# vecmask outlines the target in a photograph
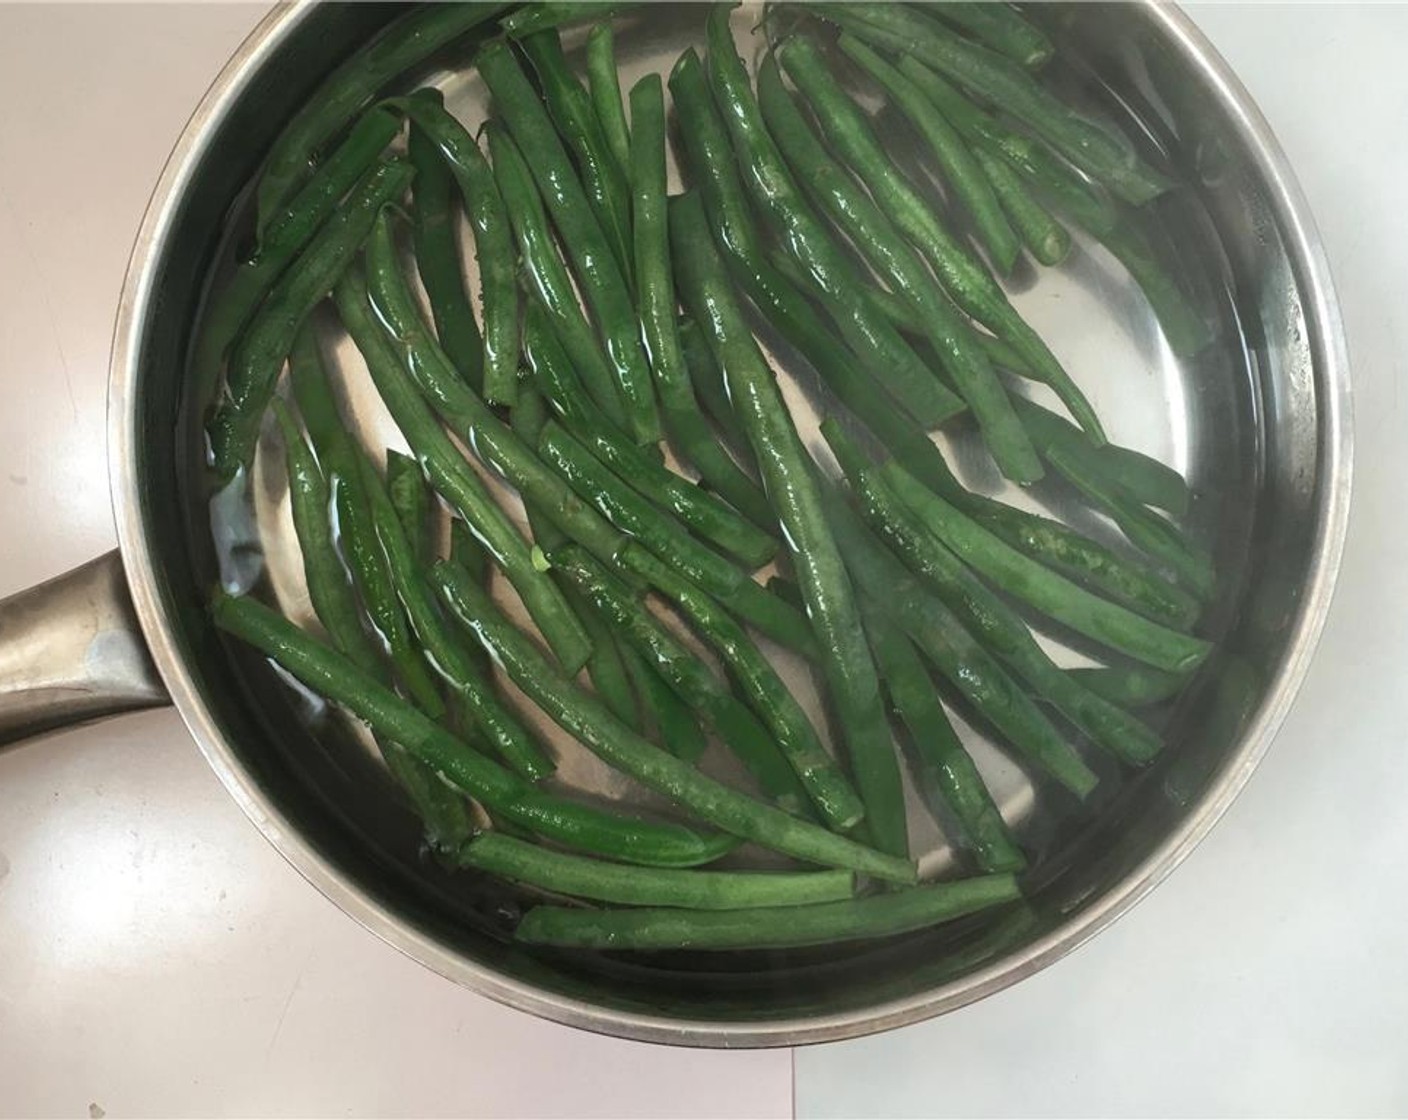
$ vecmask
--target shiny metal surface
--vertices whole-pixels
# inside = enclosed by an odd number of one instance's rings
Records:
[[[371,8],[278,11],[262,24],[218,80],[175,151],[145,221],[122,302],[112,366],[112,486],[134,600],[161,674],[212,766],[252,819],[303,874],[364,925],[432,968],[482,993],[562,1022],[631,1037],[695,1045],[780,1045],[847,1037],[914,1021],[967,1003],[1032,973],[1103,928],[1167,874],[1211,827],[1262,756],[1300,681],[1328,605],[1347,517],[1350,449],[1348,378],[1339,319],[1316,234],[1272,135],[1231,74],[1182,16],[1168,7],[1073,8],[1060,12],[1063,36],[1081,62],[1071,73],[1083,95],[1117,100],[1155,133],[1171,133],[1176,162],[1193,187],[1161,209],[1160,223],[1222,332],[1220,345],[1186,365],[1173,360],[1119,272],[1090,247],[1015,297],[1093,395],[1114,436],[1187,469],[1199,492],[1194,522],[1223,565],[1224,592],[1213,619],[1225,651],[1167,716],[1168,756],[1151,771],[1115,788],[1089,818],[1047,814],[1027,781],[989,749],[981,760],[1008,815],[1043,849],[1028,913],[994,927],[936,931],[879,949],[741,956],[726,963],[685,956],[647,963],[523,955],[497,936],[509,898],[437,874],[414,859],[414,830],[361,775],[356,753],[338,751],[339,735],[315,734],[265,668],[210,634],[200,605],[214,569],[203,497],[191,485],[201,387],[184,383],[182,361],[203,280],[220,250],[219,235],[271,135],[320,74],[370,32],[382,14]],[[647,25],[621,32],[628,69],[669,64],[699,10],[653,11]],[[372,447],[391,433],[354,386],[350,401]],[[787,389],[804,416],[814,411],[807,377],[782,355]],[[256,479],[266,529],[280,518],[279,480]],[[297,603],[272,531],[267,563],[281,598]],[[478,95],[472,80],[444,81],[452,106],[470,117]],[[987,482],[960,443],[954,449],[976,483]],[[936,866],[945,854],[931,835],[926,861]],[[757,12],[742,11],[736,28],[751,27]]]
[[[43,584],[0,601],[0,744],[28,738],[51,728],[169,702],[150,659],[128,595],[120,555],[114,551]]]

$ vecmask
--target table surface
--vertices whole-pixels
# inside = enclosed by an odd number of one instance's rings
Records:
[[[546,1024],[459,990],[376,941],[309,888],[239,815],[170,711],[147,712],[60,734],[0,756],[0,1115],[787,1116],[1267,1114],[1401,1114],[1408,1110],[1408,966],[1400,949],[1408,866],[1402,731],[1408,724],[1408,693],[1394,671],[1408,664],[1408,530],[1401,515],[1401,343],[1408,339],[1408,212],[1394,186],[1408,180],[1407,6],[1199,5],[1192,12],[1253,91],[1297,167],[1326,240],[1350,332],[1358,423],[1355,509],[1340,591],[1309,681],[1270,756],[1224,822],[1167,885],[1088,947],[1018,987],[944,1019],[877,1038],[796,1052],[694,1053],[607,1040]],[[254,5],[0,6],[0,526],[0,596],[21,589],[108,549],[115,543],[105,476],[105,380],[112,319],[130,242],[163,159],[208,80],[263,11]]]

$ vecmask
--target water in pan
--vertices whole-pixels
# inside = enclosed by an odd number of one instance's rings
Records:
[[[1102,248],[1078,235],[1068,261],[1053,270],[1025,263],[1007,287],[1016,309],[1041,333],[1096,406],[1112,440],[1154,456],[1182,471],[1197,487],[1191,529],[1217,554],[1221,580],[1219,599],[1203,628],[1210,635],[1221,629],[1241,579],[1239,561],[1256,479],[1255,417],[1245,355],[1225,297],[1218,249],[1191,191],[1158,203],[1159,238],[1219,320],[1219,341],[1191,362],[1180,362],[1169,350],[1141,292]],[[1022,770],[978,731],[958,720],[958,727],[1004,814],[1037,861],[1068,843],[1100,813],[1116,811],[1128,776],[1087,747],[1083,753],[1102,775],[1101,786],[1086,805]],[[269,597],[300,623],[312,622],[289,506],[278,437],[267,429],[252,481],[255,521]],[[704,7],[653,4],[648,11],[620,22],[617,38],[623,90],[649,70],[666,74],[686,45],[702,46]],[[1004,484],[971,431],[958,430],[937,436],[968,485],[1025,507],[1054,513],[1114,542],[1107,526],[1067,500],[1058,485],[1046,482],[1026,493]],[[359,357],[330,316],[321,320],[327,358],[335,364],[348,420],[377,460],[387,447],[405,450],[405,444],[373,390]],[[662,801],[597,760],[524,704],[560,761],[557,783],[591,795],[669,813]],[[816,429],[820,419],[835,410],[809,370],[790,352],[774,346],[765,331],[761,334],[806,443],[824,464],[831,459]],[[476,73],[452,65],[422,77],[442,89],[451,110],[473,131],[485,117],[487,97]],[[913,786],[908,791],[911,846],[926,873],[941,874],[955,858]],[[362,769],[346,751],[352,738],[367,758],[371,741],[304,695],[296,702],[339,767]],[[876,119],[883,138],[902,161],[923,171],[911,132],[886,112]],[[744,57],[753,61],[763,47],[756,7],[736,10],[732,25]],[[1067,58],[1062,80],[1076,95],[1112,108],[1111,96],[1080,68],[1078,58]],[[810,712],[820,712],[819,699],[805,666],[782,654],[775,661]],[[702,763],[706,772],[747,785],[747,780],[716,744]],[[1083,651],[1044,633],[1042,641],[1064,665],[1085,662]],[[1157,718],[1179,750],[1177,704]],[[581,33],[568,34],[570,61],[582,66]],[[521,607],[498,580],[499,600],[521,621]],[[525,525],[518,498],[500,485],[506,506]],[[217,515],[217,537],[239,537],[223,514]],[[757,866],[769,862],[766,854],[749,851],[735,858]],[[463,230],[470,286],[476,287],[467,229]],[[683,186],[672,155],[671,189]]]

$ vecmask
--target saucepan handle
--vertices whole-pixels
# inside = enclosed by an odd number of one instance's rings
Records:
[[[54,579],[0,601],[0,746],[26,738],[39,732],[124,711],[170,703],[150,658],[129,597],[120,554],[115,550]]]

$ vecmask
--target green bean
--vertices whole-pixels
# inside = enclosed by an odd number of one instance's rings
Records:
[[[709,338],[759,463],[767,493],[777,509],[784,536],[820,650],[821,662],[872,834],[883,850],[899,855],[907,850],[902,784],[872,662],[842,559],[829,530],[808,457],[774,378],[742,314],[709,233],[703,207],[696,194],[673,200],[670,211],[672,238],[685,303],[710,330]]]
[[[724,438],[739,458],[756,471],[756,466],[737,415],[729,399],[722,372],[714,358],[702,333],[694,322],[686,319],[679,323],[679,333],[682,353],[693,390]]]
[[[1067,671],[1090,691],[1115,704],[1127,707],[1143,707],[1164,702],[1176,696],[1188,686],[1189,678],[1185,675],[1164,673],[1144,666],[1130,665],[1114,667],[1096,667],[1072,669]]]
[[[996,875],[887,893],[867,898],[803,906],[759,908],[739,911],[698,911],[670,909],[587,910],[543,905],[528,911],[514,936],[525,943],[615,951],[624,950],[786,948],[890,937],[919,930],[1022,897],[1011,875]]]
[[[678,518],[694,532],[741,559],[749,568],[761,567],[776,554],[777,542],[718,499],[656,462],[649,453],[618,434],[581,389],[567,356],[543,314],[530,314],[525,331],[525,351],[535,379],[555,409],[595,457],[625,483]]]
[[[731,836],[702,834],[680,825],[635,820],[545,793],[468,746],[336,652],[304,633],[282,616],[249,597],[232,597],[217,589],[211,610],[217,626],[261,651],[318,694],[344,708],[388,740],[399,745],[486,808],[539,835],[577,849],[647,866],[686,867],[711,862],[737,845]]]
[[[932,681],[914,646],[884,608],[870,601],[865,612],[865,628],[890,701],[908,731],[924,776],[951,816],[959,830],[956,846],[971,852],[978,867],[985,872],[1021,871],[1027,863],[978,771],[959,740],[935,692]]]
[[[675,575],[667,564],[649,555],[637,545],[627,544],[617,558],[623,567],[635,572],[677,605],[706,642],[715,650],[756,713],[773,736],[827,825],[837,831],[848,831],[859,823],[867,811],[854,789],[822,744],[808,717],[775,670],[743,630],[721,608],[687,581]]]
[[[1122,212],[1115,228],[1097,239],[1125,268],[1144,293],[1172,350],[1178,356],[1187,358],[1200,353],[1214,338],[1214,326],[1195,308],[1182,288],[1160,259],[1148,236],[1135,223],[1135,215]]]
[[[486,583],[489,577],[490,559],[487,550],[466,522],[458,518],[452,518],[450,529],[450,557],[454,563],[464,568],[481,584]]]
[[[520,386],[517,401],[510,412],[510,427],[526,446],[535,447],[549,415],[546,403],[533,382],[529,380]],[[566,540],[566,536],[536,504],[525,503],[525,511],[535,548],[546,554]]]
[[[900,111],[925,139],[937,160],[946,182],[972,218],[979,237],[1001,273],[1009,275],[1021,251],[1021,243],[1001,205],[975,151],[971,151],[955,128],[917,86],[860,40],[843,33],[838,42],[840,49],[882,87]]]
[[[862,4],[840,3],[815,9],[816,13],[873,42],[910,53],[1026,124],[1079,168],[1110,187],[1116,194],[1137,206],[1169,190],[1170,179],[1141,162],[1128,140],[1115,131],[1084,118],[1039,86],[1028,74],[995,54],[953,35],[931,20],[898,4]]]
[[[388,109],[377,106],[361,116],[343,141],[268,226],[254,255],[240,264],[212,298],[209,309],[204,312],[193,359],[194,383],[203,387],[213,383],[228,349],[285,267],[333,213],[340,200],[369,169],[400,130],[400,117]]]
[[[482,391],[484,370],[484,343],[466,292],[456,220],[455,180],[433,138],[420,125],[411,125],[407,151],[415,172],[411,213],[413,242],[418,272],[426,292],[438,338],[447,355],[476,391]]]
[[[707,739],[691,709],[669,686],[660,675],[634,647],[622,642],[619,646],[620,657],[633,686],[641,709],[645,733],[652,734],[666,750],[676,757],[688,762],[696,762],[707,748]]]
[[[903,176],[876,139],[872,123],[835,79],[811,41],[795,37],[778,49],[779,60],[808,100],[833,147],[867,185],[879,208],[924,253],[951,298],[972,317],[1012,345],[1027,358],[1037,378],[1049,385],[1095,442],[1103,442],[1103,431],[1091,405],[1037,334],[1012,307],[999,285],[950,235],[922,197]]]
[[[812,274],[828,297],[827,309],[845,340],[859,354],[874,360],[870,372],[924,427],[936,426],[956,411],[958,402],[934,377],[897,333],[855,293],[855,265],[842,254],[811,209],[764,124],[743,63],[736,52],[728,25],[728,8],[717,7],[709,17],[709,80],[732,139],[736,162],[743,169],[745,183],[787,247]],[[698,83],[696,57],[687,52],[677,64],[671,78],[671,89]],[[703,144],[685,129],[686,146]],[[693,110],[692,117],[702,117],[702,110]]]
[[[728,832],[803,860],[862,872],[898,882],[914,882],[916,873],[913,863],[870,849],[770,807],[698,773],[692,767],[636,735],[608,713],[597,700],[575,688],[536,648],[499,613],[487,596],[462,573],[441,561],[431,572],[451,610],[478,636],[518,686],[555,721],[609,764]]]
[[[643,730],[641,717],[632,683],[610,627],[601,615],[571,587],[564,590],[585,624],[593,642],[593,652],[587,663],[586,672],[598,699],[609,712],[624,725],[638,732]]]
[[[539,301],[552,317],[555,329],[571,353],[592,397],[614,423],[624,428],[626,414],[614,375],[581,308],[568,271],[559,254],[539,194],[521,152],[507,133],[490,121],[485,127],[494,168],[521,250],[524,265]]]
[[[401,364],[401,354],[383,330],[368,302],[365,279],[359,271],[346,274],[334,293],[341,318],[366,361],[373,382],[396,423],[435,486],[466,521],[524,600],[526,608],[569,673],[578,671],[591,651],[589,639],[551,579],[534,565],[528,544],[479,476],[448,437]]]
[[[799,780],[762,724],[667,627],[610,573],[578,546],[569,546],[553,554],[553,563],[612,623],[624,640],[654,668],[681,699],[700,715],[728,749],[746,766],[765,794],[789,808],[800,808],[807,800]]]
[[[623,107],[614,43],[614,33],[609,21],[594,25],[587,36],[586,61],[589,93],[608,146],[620,169],[629,177],[630,163],[630,134]]]
[[[641,325],[667,432],[684,459],[693,464],[706,484],[759,526],[768,529],[775,521],[765,495],[718,444],[701,414],[690,380],[677,329],[676,300],[670,261],[666,204],[666,123],[661,78],[649,73],[632,88],[630,95],[633,129],[628,152],[633,195],[633,230],[636,274]]]
[[[1211,646],[1205,641],[1164,627],[1096,596],[1023,555],[926,488],[892,459],[881,468],[882,474],[903,501],[935,535],[976,571],[1002,587],[1005,592],[1087,637],[1156,668],[1179,672],[1193,668],[1205,658]]]
[[[488,401],[511,406],[515,399],[519,350],[519,304],[512,233],[505,203],[494,174],[475,140],[441,104],[418,94],[404,101],[408,116],[435,141],[458,184],[474,238],[480,277],[480,292],[484,326],[482,368],[482,391]],[[477,392],[481,387],[471,380]]]
[[[639,3],[625,3],[614,0],[546,0],[546,2],[521,5],[502,21],[502,31],[511,38],[520,38],[550,28],[559,28],[576,23],[594,20],[609,20],[618,14],[640,6]]]
[[[595,216],[568,157],[546,113],[506,43],[490,43],[478,56],[479,69],[543,196],[601,330],[622,397],[631,434],[639,443],[652,443],[659,439],[660,431],[648,364],[642,349],[634,309],[625,278],[613,255],[613,247]]]
[[[814,647],[812,633],[803,617],[752,581],[745,572],[689,535],[685,529],[616,477],[555,421],[548,421],[537,448],[542,457],[584,501],[591,503],[622,532],[639,539],[650,551],[667,560],[685,577],[719,600],[761,632],[789,648],[809,653]],[[597,551],[596,555],[609,561],[612,555]]]
[[[942,602],[928,594],[843,501],[834,496],[828,507],[849,568],[861,593],[873,601],[887,605],[891,615],[942,674],[976,710],[1022,756],[1084,800],[1098,780],[1041,711]]]
[[[297,332],[312,309],[330,291],[364,241],[381,206],[399,196],[411,179],[412,169],[401,160],[382,161],[364,175],[342,207],[329,218],[275,284],[236,347],[227,368],[225,391],[208,425],[213,465],[221,478],[228,478],[250,463],[263,416]]]
[[[783,86],[775,61],[770,56],[759,69],[758,98],[764,121],[785,158],[831,218],[859,246],[875,268],[908,301],[925,327],[926,335],[977,420],[985,442],[1005,477],[1023,484],[1038,480],[1043,472],[1036,453],[1012,409],[1007,392],[973,337],[970,327],[897,232],[857,183],[830,157]]]
[[[1049,454],[1051,464],[1092,506],[1110,517],[1134,546],[1173,572],[1176,579],[1204,601],[1211,597],[1216,581],[1211,557],[1206,551],[1188,542],[1174,525],[1132,498],[1117,484],[1105,480],[1074,457],[1055,447]]]
[[[575,158],[582,188],[592,210],[615,255],[617,264],[628,285],[632,278],[629,190],[623,165],[616,161],[591,97],[570,70],[556,29],[551,29],[520,39],[520,46],[532,64],[553,124]]]
[[[926,10],[926,13],[938,16],[960,27],[988,46],[1030,69],[1039,69],[1054,55],[1054,47],[1046,35],[1005,3],[975,2],[971,0],[949,0]]]
[[[1071,249],[1071,239],[1068,232],[1030,193],[1015,170],[994,153],[979,144],[973,151],[1013,225],[1020,231],[1023,242],[1038,262],[1047,266],[1059,265],[1066,257]]]
[[[495,18],[509,6],[500,2],[457,5],[431,5],[410,14],[342,64],[303,104],[270,148],[256,189],[257,229],[262,242],[287,201],[311,174],[313,159],[319,148],[385,85],[425,58],[478,25]]]
[[[632,868],[562,853],[488,832],[473,840],[461,854],[462,864],[531,886],[571,896],[632,906],[666,906],[708,911],[817,904],[851,898],[855,889],[854,876],[846,871],[778,872],[679,871]]]
[[[426,565],[435,557],[436,549],[432,536],[434,527],[432,511],[434,499],[423,472],[415,459],[389,448],[386,454],[386,485],[388,494],[404,532],[418,561]]]
[[[1081,687],[1078,682],[1059,669],[1036,641],[1019,615],[975,576],[924,526],[830,420],[821,427],[861,502],[866,519],[910,569],[925,578],[936,590],[941,600],[989,650],[1013,669],[1036,693],[1104,749],[1132,765],[1144,765],[1156,755],[1161,745],[1159,738],[1136,719]]]

